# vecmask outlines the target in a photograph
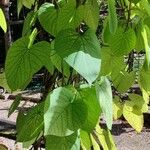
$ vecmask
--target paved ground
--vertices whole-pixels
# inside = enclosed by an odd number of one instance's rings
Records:
[[[140,134],[137,134],[126,122],[118,121],[116,122],[114,122],[112,133],[114,137],[115,142],[118,150],[150,150],[150,125],[149,121],[147,122],[146,122],[145,126]],[[7,116],[9,107],[11,105],[12,101],[8,100],[0,100],[0,129],[1,131],[4,127],[5,125],[5,129],[7,127],[11,129],[13,130],[15,128],[15,124],[17,112],[16,111],[13,115],[12,114],[8,120]],[[0,138],[0,144],[2,144],[6,145],[9,149],[10,150],[24,150],[21,148],[21,144],[15,144],[15,141],[1,137]],[[28,106],[33,105],[30,103],[25,104]],[[9,126],[8,124],[10,123],[13,125]],[[5,123],[8,123],[7,126],[6,125]],[[20,104],[23,105],[23,102]]]

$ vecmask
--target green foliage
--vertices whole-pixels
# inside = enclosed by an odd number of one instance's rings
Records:
[[[44,103],[40,103],[40,104],[36,106],[30,110],[25,113],[20,112],[18,115],[17,120],[17,141],[20,142],[26,142],[32,140],[34,138],[39,136],[42,131],[44,126],[43,127],[44,123],[43,117],[44,111],[43,112],[44,108],[43,110],[44,107]]]
[[[130,0],[120,1],[110,0],[106,1],[86,0],[63,0],[47,2],[31,0],[17,0],[18,16],[23,6],[31,10],[26,16],[23,27],[22,33],[22,37],[13,43],[8,52],[5,65],[5,73],[0,73],[0,86],[4,87],[7,91],[24,90],[30,82],[34,74],[43,67],[47,70],[43,72],[44,84],[44,88],[42,102],[29,110],[24,112],[19,112],[17,119],[17,141],[23,143],[24,147],[30,148],[30,145],[44,137],[46,142],[45,145],[47,150],[51,149],[70,150],[78,150],[82,147],[83,150],[92,150],[90,149],[98,150],[102,147],[105,150],[115,150],[116,148],[109,130],[107,130],[112,128],[113,118],[116,120],[123,115],[130,125],[139,133],[142,129],[144,120],[142,114],[148,111],[148,107],[150,92],[150,71],[149,67],[150,61],[150,4],[150,0]],[[137,80],[143,95],[128,94],[128,100],[122,99],[122,94],[126,93]],[[7,28],[5,18],[1,8],[0,10],[0,27],[6,32]],[[17,108],[21,99],[18,96],[9,109],[9,117]],[[99,126],[99,118],[101,114],[104,115],[108,129],[101,129]],[[144,61],[140,61],[141,53],[145,54]],[[135,70],[135,62],[139,65]],[[51,76],[46,76],[48,70]],[[106,12],[105,8],[108,8]]]
[[[124,92],[128,90],[134,83],[135,79],[135,74],[136,73],[132,72],[129,73],[125,71],[121,71],[116,74],[112,74],[112,80],[115,88],[120,92]]]
[[[118,56],[122,56],[128,54],[131,50],[135,48],[136,41],[136,37],[133,29],[128,29],[126,32],[123,28],[119,27],[121,28],[118,28],[115,34],[114,33],[109,42],[109,44],[111,49],[114,55]]]
[[[11,105],[9,109],[8,116],[8,117],[17,109],[19,105],[21,100],[21,96],[19,95],[17,95],[15,99]]]
[[[100,48],[98,40],[95,34],[92,30],[87,30],[84,34],[78,33],[73,30],[62,30],[64,31],[60,32],[56,38],[55,45],[55,50],[59,56],[60,55],[63,59],[64,58],[67,63],[72,67],[90,83],[88,84],[92,84],[92,82],[96,80],[100,71],[100,63],[101,65],[100,56]]]
[[[143,125],[143,121],[144,121],[143,117],[143,113],[144,113],[148,111],[148,107],[147,105],[141,96],[134,94],[133,94],[129,95],[129,97],[130,101],[126,101],[123,108],[123,115],[128,122],[137,132],[141,132]]]
[[[80,97],[77,96],[79,95],[74,95],[74,94],[70,89],[60,87],[56,89],[47,97],[45,105],[45,112],[44,116],[45,130],[45,135],[65,136],[71,135],[75,131],[76,131],[80,128],[81,128],[85,121],[87,116],[87,108],[85,104]]]
[[[33,75],[45,64],[50,60],[50,54],[51,48],[48,42],[43,41],[35,44],[30,47],[29,48],[30,43],[29,38],[28,36],[25,37],[21,38],[14,43],[13,44],[9,50],[6,61],[6,75],[7,81],[9,86],[13,91],[22,88],[20,89],[24,89],[28,84],[31,80]],[[41,47],[44,50],[42,51],[41,52]],[[17,81],[16,79],[17,77]]]

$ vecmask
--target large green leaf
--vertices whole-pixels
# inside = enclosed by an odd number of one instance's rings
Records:
[[[116,32],[118,24],[117,17],[116,9],[115,4],[115,0],[108,0],[108,5],[109,19],[109,28],[111,33],[114,34]]]
[[[80,93],[83,100],[87,106],[88,110],[88,113],[87,118],[84,125],[83,125],[82,129],[90,133],[91,132],[92,132],[96,125],[99,119],[100,113],[100,109],[97,98],[95,88],[91,87],[93,88],[84,88],[80,90]]]
[[[55,50],[59,56],[60,55],[63,59],[64,58],[67,63],[72,67],[81,75],[91,84],[97,78],[100,71],[100,66],[101,62],[100,57],[100,49],[99,42],[95,34],[92,30],[88,29],[84,34],[80,34],[76,32],[73,30],[64,30],[58,34],[57,38],[56,36],[55,46]]]
[[[108,77],[102,76],[100,81],[101,82],[97,83],[96,88],[97,93],[100,105],[101,109],[102,107],[102,113],[103,111],[106,121],[107,126],[110,130],[112,127],[113,115],[112,100],[112,93],[110,81],[106,78]]]
[[[136,38],[135,33],[133,29],[129,29],[126,31],[124,31],[124,29],[120,27],[121,28],[118,28],[115,34],[114,33],[110,41],[109,42],[110,47],[114,55],[118,56],[122,56],[129,53],[131,50],[135,48],[136,40]]]
[[[48,3],[44,3],[40,8],[38,12],[38,16],[40,23],[45,30],[51,34],[54,35],[58,32],[57,29],[57,27],[59,23],[58,21],[59,9],[55,9],[55,6],[52,4]]]
[[[58,23],[59,21],[58,27],[59,31],[65,29],[70,28],[74,28],[78,27],[83,19],[83,8],[82,6],[78,6],[77,8],[76,0],[70,0],[72,1],[68,1],[68,2],[65,6],[60,9],[60,13],[58,19]]]
[[[41,67],[47,63],[47,61],[50,61],[50,55],[51,47],[49,43],[47,42],[40,42],[33,45],[29,48],[28,47],[30,42],[28,37],[25,37],[21,38],[15,42],[13,44],[10,48],[7,55],[5,67],[6,69],[6,76],[9,87],[13,90],[15,90],[21,88],[25,88],[30,81],[32,77],[32,75],[38,71]]]
[[[18,114],[17,121],[17,141],[20,142],[24,142],[32,140],[33,138],[38,137],[42,130],[43,130],[44,126],[44,122],[43,118],[44,112],[44,103],[41,103],[39,104],[33,108],[26,112],[25,113],[21,112]]]
[[[76,2],[77,1],[73,0],[65,4],[65,6],[61,8],[57,8],[57,10],[54,5],[49,3],[46,3],[41,6],[38,12],[38,17],[41,24],[46,31],[55,36],[57,35],[57,34],[60,30],[73,27],[73,28],[78,26],[82,20],[82,15],[80,15],[80,12],[82,8],[80,7],[77,8],[76,6]]]
[[[7,30],[7,26],[4,14],[2,9],[0,7],[0,26],[3,30],[5,33]]]
[[[46,150],[51,150],[49,149],[56,150],[80,150],[80,140],[78,135],[76,132],[68,136],[62,137],[50,135],[46,136]]]
[[[129,73],[125,71],[122,71],[118,72],[118,74],[112,74],[112,78],[113,84],[118,91],[121,92],[125,92],[134,84],[135,80],[135,74],[136,73],[132,72]]]
[[[45,135],[46,135],[67,136],[72,134],[73,132],[82,127],[82,126],[85,122],[87,117],[87,107],[83,100],[81,99],[70,90],[65,88],[60,87],[60,88],[55,89],[47,98],[45,104],[45,112],[44,116],[45,130]]]

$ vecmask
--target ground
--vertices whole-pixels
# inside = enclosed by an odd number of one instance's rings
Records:
[[[134,131],[127,123],[127,122],[120,120],[116,121],[115,121],[113,125],[112,134],[114,138],[117,148],[117,150],[150,150],[150,122],[147,120],[141,133],[139,134]],[[12,131],[15,129],[15,124],[16,120],[17,112],[16,112],[10,116],[10,118],[7,117],[8,113],[9,106],[11,105],[12,101],[13,100],[0,100],[0,132],[3,131],[8,128]],[[7,139],[9,138],[0,137],[0,144],[2,144],[6,145],[9,149],[10,150],[23,150],[22,145],[20,144],[15,144],[15,141],[13,140]],[[32,103],[28,102],[27,101],[26,106],[30,106],[33,105]],[[23,105],[24,101],[20,104]]]

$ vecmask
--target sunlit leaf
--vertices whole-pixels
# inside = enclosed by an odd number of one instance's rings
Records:
[[[45,135],[67,136],[70,135],[76,131],[80,128],[81,128],[85,121],[87,116],[87,107],[83,101],[79,98],[75,96],[75,93],[68,89],[60,87],[60,88],[55,89],[52,93],[50,93],[46,100],[45,105],[44,123],[45,125]]]
[[[5,33],[7,30],[7,26],[5,17],[2,9],[0,7],[0,26],[3,30]]]

